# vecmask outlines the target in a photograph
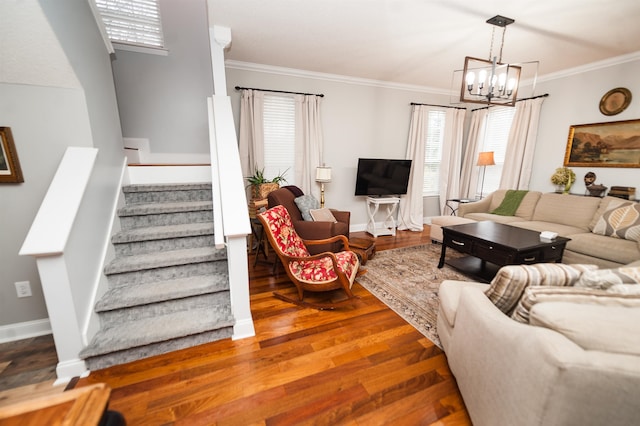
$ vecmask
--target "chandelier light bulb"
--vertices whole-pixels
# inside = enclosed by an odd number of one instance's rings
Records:
[[[504,90],[506,81],[506,73],[501,73],[498,78],[499,86],[499,90],[502,91]]]

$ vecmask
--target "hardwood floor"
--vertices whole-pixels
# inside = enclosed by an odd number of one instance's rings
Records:
[[[330,424],[365,425],[396,424],[471,425],[454,379],[450,373],[444,353],[357,283],[353,291],[360,297],[355,303],[333,311],[318,311],[289,304],[273,297],[273,290],[284,291],[293,287],[280,265],[273,276],[270,265],[259,264],[249,268],[252,312],[257,336],[235,341],[225,340],[98,371],[79,381],[76,387],[103,382],[112,388],[110,408],[122,412],[130,425],[146,424],[203,425],[255,425]],[[428,228],[422,233],[399,231],[397,236],[378,237],[377,251],[429,242]],[[352,233],[359,237],[365,233]]]

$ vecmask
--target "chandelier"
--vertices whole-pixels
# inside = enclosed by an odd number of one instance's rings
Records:
[[[491,105],[515,106],[522,67],[515,65],[502,63],[502,52],[504,44],[504,38],[507,26],[516,20],[498,15],[485,21],[494,26],[488,60],[466,56],[465,60],[460,97],[460,102],[467,102]],[[493,56],[493,49],[496,27],[503,28],[498,56]]]

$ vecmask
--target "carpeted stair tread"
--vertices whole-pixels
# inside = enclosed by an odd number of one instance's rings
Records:
[[[116,258],[105,267],[105,273],[106,275],[153,269],[181,265],[215,261],[226,259],[226,249],[217,249],[214,247],[203,247],[199,248],[194,248],[168,251],[156,253],[141,254]]]
[[[219,313],[209,307],[205,309],[196,309],[138,320],[134,323],[123,324],[99,331],[88,346],[79,353],[81,358],[93,357],[127,349],[142,346],[217,329],[234,325],[230,313],[224,318],[218,319]]]
[[[117,287],[108,290],[95,305],[95,313],[104,312],[112,310],[160,302],[164,301],[229,290],[228,276],[224,275],[217,275],[215,276],[205,275],[186,278],[140,284],[131,286]]]
[[[118,210],[118,215],[122,217],[163,214],[172,213],[177,213],[212,210],[212,201],[189,201],[187,202],[153,203],[147,204],[138,204],[126,205]]]
[[[140,184],[126,185],[122,188],[124,193],[146,192],[163,191],[195,190],[206,189],[211,189],[212,186],[211,183],[190,183],[186,184]]]
[[[112,243],[114,244],[147,241],[195,236],[209,235],[213,235],[214,227],[212,222],[202,222],[200,223],[193,223],[174,225],[154,226],[121,231],[115,234],[112,238]]]

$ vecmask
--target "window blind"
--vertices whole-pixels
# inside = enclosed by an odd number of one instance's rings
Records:
[[[295,161],[295,105],[293,97],[289,96],[285,96],[265,94],[264,99],[263,121],[264,131],[264,171],[267,178],[271,179],[279,175],[284,174],[286,179],[289,184],[294,184],[293,180],[295,175],[294,165]]]
[[[100,13],[109,37],[113,42],[148,47],[163,48],[164,44],[161,21],[157,0],[95,0],[96,5]]]
[[[481,151],[494,151],[495,166],[487,166],[485,170],[485,179],[483,193],[489,193],[498,190],[504,164],[509,133],[515,112],[515,108],[511,107],[499,107],[490,109],[487,118],[487,122],[486,131]]]
[[[427,132],[425,140],[425,152],[424,165],[423,196],[438,195],[439,191],[440,167],[444,137],[445,115],[444,111],[432,110],[428,112],[427,128]]]

